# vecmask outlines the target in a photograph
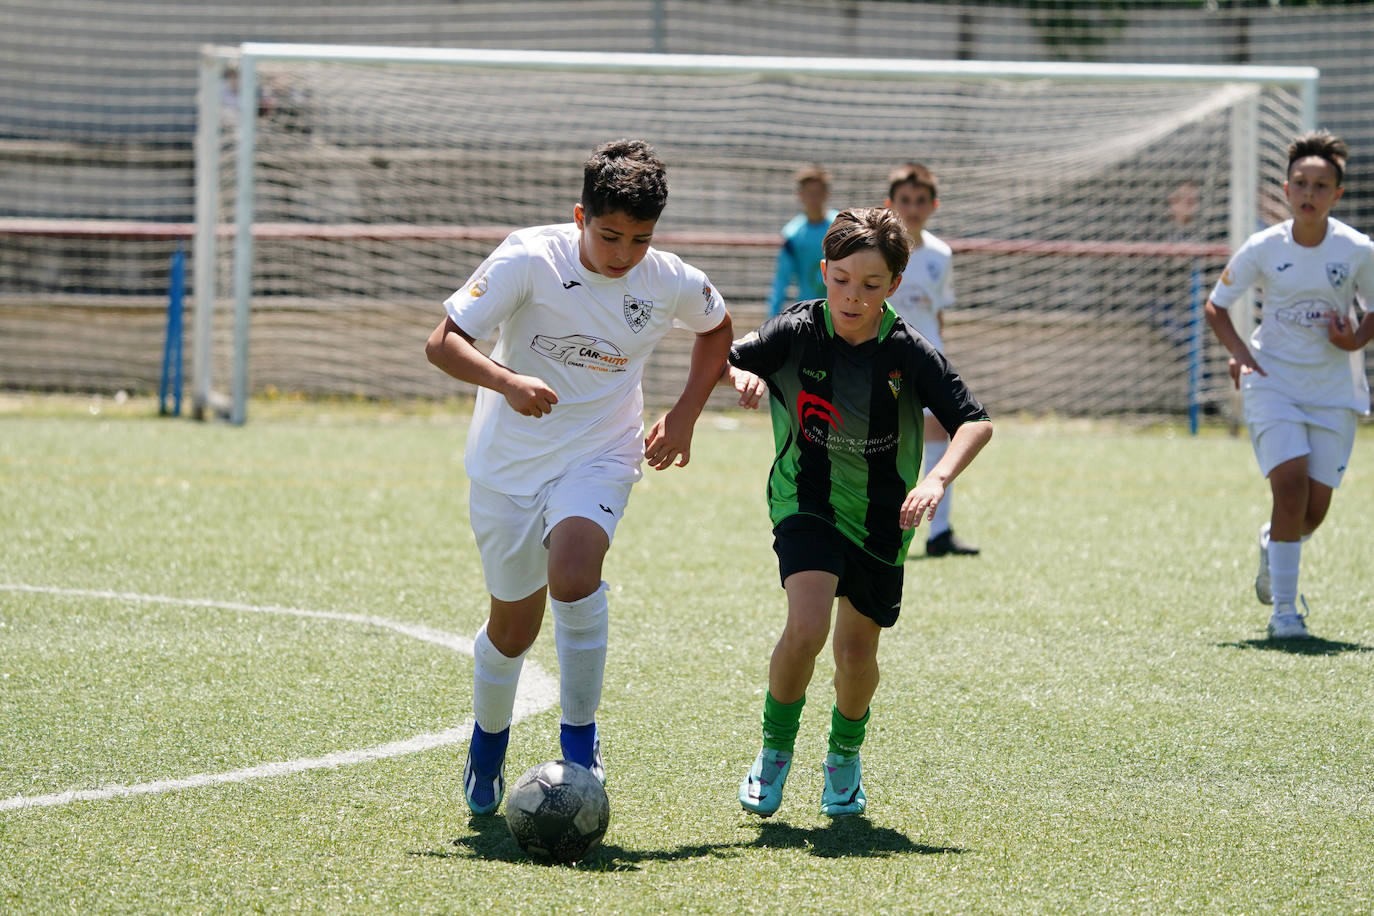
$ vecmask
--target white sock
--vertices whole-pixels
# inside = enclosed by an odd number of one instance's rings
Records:
[[[520,674],[526,652],[514,658],[503,655],[490,641],[485,623],[474,640],[474,714],[477,725],[488,733],[500,732],[511,724],[515,699]]]
[[[951,509],[953,485],[946,487],[944,495],[930,523],[927,538],[933,538],[947,531],[951,526],[949,519]],[[927,474],[944,455],[948,447],[948,439],[939,441],[925,441],[924,448],[923,475]]]
[[[1295,605],[1297,600],[1300,559],[1302,546],[1300,542],[1293,542],[1270,540],[1267,550],[1269,563],[1271,588],[1275,607]]]
[[[561,722],[571,725],[586,725],[594,722],[599,705],[604,677],[608,629],[607,585],[603,581],[592,594],[573,602],[550,600],[555,623],[555,640],[560,669]]]

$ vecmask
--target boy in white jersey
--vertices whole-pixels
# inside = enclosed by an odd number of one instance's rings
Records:
[[[464,772],[465,797],[473,814],[492,814],[503,797],[505,755],[520,668],[542,625],[546,595],[551,601],[560,671],[561,704],[560,743],[565,758],[584,765],[605,781],[595,720],[604,675],[608,612],[602,564],[644,458],[656,469],[687,465],[695,422],[725,364],[733,334],[725,304],[705,275],[676,256],[651,247],[652,235],[667,198],[666,168],[649,145],[622,139],[601,145],[584,164],[584,185],[571,223],[515,231],[444,304],[447,314],[426,342],[428,360],[448,374],[479,386],[464,464],[470,479],[470,514],[490,598],[490,616],[474,638],[474,728]],[[653,347],[676,322],[698,333],[684,390],[674,407],[644,435],[641,376]],[[500,332],[490,359],[473,344],[494,332]]]
[[[1374,242],[1328,214],[1343,192],[1342,183],[1348,151],[1345,143],[1324,130],[1299,136],[1289,147],[1285,193],[1293,218],[1252,235],[1230,261],[1205,306],[1208,322],[1231,355],[1231,378],[1242,391],[1244,415],[1262,474],[1269,480],[1272,498],[1271,519],[1260,529],[1260,565],[1255,584],[1257,599],[1274,607],[1267,628],[1272,639],[1308,637],[1304,615],[1297,612],[1301,545],[1323,522],[1353,449],[1357,415],[1370,413],[1370,395],[1360,348],[1374,332],[1368,313],[1355,329],[1348,320],[1357,294],[1374,295]],[[1263,296],[1263,319],[1245,344],[1226,310],[1254,285]]]
[[[912,248],[901,286],[889,298],[890,304],[903,319],[943,354],[943,311],[954,304],[951,247],[924,228],[939,205],[937,177],[925,165],[907,162],[889,174],[886,206],[901,216],[911,240]],[[926,544],[926,555],[934,557],[953,555],[977,555],[980,549],[961,541],[955,536],[950,520],[952,493],[948,487],[929,528]],[[924,427],[924,473],[928,473],[940,461],[948,447],[949,434],[927,410]]]

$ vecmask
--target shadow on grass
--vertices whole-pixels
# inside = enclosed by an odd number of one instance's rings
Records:
[[[766,821],[759,824],[759,836],[754,842],[739,845],[754,848],[796,847],[806,849],[816,856],[826,858],[851,857],[886,857],[898,854],[912,854],[931,855],[964,853],[961,847],[933,846],[913,842],[909,837],[899,831],[885,827],[876,827],[864,816],[854,816],[834,819],[829,825],[807,828],[797,827],[781,822]]]
[[[1217,644],[1221,648],[1232,648],[1246,650],[1274,651],[1297,655],[1327,656],[1353,652],[1357,653],[1374,652],[1374,647],[1350,642],[1329,640],[1318,637],[1311,637],[1303,639],[1276,639],[1267,637]]]
[[[795,848],[807,850],[820,858],[879,857],[908,854],[932,855],[964,853],[961,847],[933,846],[916,843],[899,831],[884,827],[875,827],[866,817],[840,818],[822,827],[797,827],[781,822],[758,822],[758,837],[746,842],[689,844],[654,850],[635,850],[604,842],[583,861],[567,867],[607,871],[634,870],[643,862],[681,861],[705,857],[725,857],[743,849]],[[453,850],[446,849],[413,851],[408,854],[418,857],[470,859],[474,858],[545,865],[522,852],[509,834],[502,816],[470,817],[469,827],[475,832],[452,841]]]

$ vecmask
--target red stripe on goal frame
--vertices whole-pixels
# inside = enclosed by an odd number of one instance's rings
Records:
[[[975,238],[944,239],[956,253],[980,254],[1189,258],[1207,257],[1226,258],[1232,253],[1228,245],[1219,243],[1094,241]],[[483,241],[497,244],[518,227],[392,224],[255,223],[253,237],[262,240],[425,241]],[[78,238],[167,240],[193,238],[195,224],[143,221],[0,218],[0,235]],[[771,233],[726,233],[682,231],[657,233],[654,241],[669,249],[675,245],[775,248],[782,239]],[[218,235],[231,238],[235,232],[233,224],[221,224]]]

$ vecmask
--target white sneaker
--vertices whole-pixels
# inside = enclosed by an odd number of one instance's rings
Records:
[[[1261,530],[1259,538],[1259,558],[1258,571],[1254,582],[1256,595],[1259,602],[1266,605],[1272,605],[1274,601],[1271,588],[1269,564],[1267,549],[1267,539],[1268,523]]]
[[[1311,638],[1305,623],[1306,614],[1300,614],[1296,612],[1296,608],[1293,604],[1278,605],[1270,618],[1268,625],[1268,634],[1271,639],[1302,639]],[[1300,596],[1304,607],[1304,611],[1308,611],[1305,599]]]

